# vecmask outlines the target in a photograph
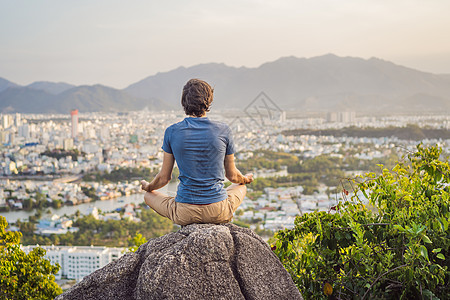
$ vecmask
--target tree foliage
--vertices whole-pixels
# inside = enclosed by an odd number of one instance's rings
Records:
[[[450,232],[449,228],[450,216],[450,169],[448,161],[440,161],[441,150],[436,147],[425,148],[418,144],[416,152],[408,155],[406,162],[399,162],[392,170],[382,169],[381,174],[369,173],[351,182],[354,186],[354,192],[349,201],[339,203],[335,208],[335,213],[316,212],[297,217],[294,229],[277,232],[274,250],[281,260],[306,299],[317,299],[329,297],[338,299],[449,299],[450,291],[450,274],[449,270],[450,258]],[[365,197],[370,205],[365,206]],[[344,190],[344,196],[348,193]]]
[[[53,299],[62,292],[61,288],[56,284],[54,275],[59,271],[59,265],[52,265],[49,260],[44,258],[45,250],[39,247],[34,248],[30,253],[26,254],[20,247],[20,242],[21,232],[16,232],[6,231],[7,223],[6,219],[0,215],[0,299]]]
[[[259,151],[255,151],[253,157],[249,159],[245,160],[239,160],[236,164],[238,169],[245,173],[253,172],[254,170],[263,169],[271,169],[280,170],[281,166],[287,165],[292,165],[298,162],[298,158],[292,154],[282,152],[278,152],[266,150],[261,150]]]
[[[344,157],[338,157],[327,154],[311,157],[304,157],[300,160],[301,154],[279,152],[264,150],[256,151],[254,156],[246,160],[241,160],[237,161],[237,166],[243,173],[252,172],[258,169],[272,169],[279,170],[283,166],[287,166],[288,176],[260,177],[255,179],[251,187],[253,191],[262,191],[267,187],[279,187],[301,185],[304,189],[303,194],[310,195],[318,191],[319,184],[322,183],[328,186],[338,186],[345,175],[345,171],[362,170],[373,170],[379,164],[383,164],[387,166],[394,166],[398,159],[397,152],[389,150],[389,154],[381,158],[365,159],[358,159],[354,155],[374,146],[373,144],[364,144],[366,145],[355,146],[353,151],[340,149]]]
[[[144,179],[148,179],[153,177],[157,174],[157,170],[151,170],[150,168],[124,167],[117,167],[109,173],[99,171],[90,173],[83,176],[83,180],[85,181],[108,182],[106,183],[112,182],[127,181]]]
[[[162,217],[150,209],[143,209],[136,215],[141,221],[137,222],[126,219],[116,220],[97,220],[91,215],[85,216],[81,216],[74,222],[74,226],[80,229],[76,232],[69,232],[64,234],[45,236],[34,233],[34,224],[27,222],[20,222],[19,225],[24,235],[23,240],[25,244],[32,244],[49,245],[53,244],[64,245],[72,245],[87,246],[92,245],[118,247],[127,247],[132,245],[129,238],[133,236],[138,232],[149,238],[159,237],[170,232],[174,229],[173,223],[168,219]]]
[[[79,153],[81,152],[77,149],[73,149],[68,151],[60,149],[55,149],[53,150],[46,150],[45,152],[41,153],[41,156],[46,156],[58,159],[58,160],[64,157],[70,156],[74,162],[78,160],[78,156],[85,156],[85,153]]]
[[[337,129],[329,128],[331,129],[296,129],[283,131],[283,135],[287,136],[292,135],[298,136],[303,135],[328,136],[341,137],[341,136],[354,137],[359,137],[380,138],[392,136],[401,139],[419,141],[425,139],[450,139],[450,133],[447,129],[427,128],[422,128],[415,124],[409,124],[404,127],[397,127],[393,126],[378,128],[371,127],[363,128],[354,126]]]
[[[129,244],[131,244],[131,245],[128,249],[129,252],[136,252],[139,247],[147,242],[147,240],[143,235],[138,232],[133,236],[133,237],[128,239]]]

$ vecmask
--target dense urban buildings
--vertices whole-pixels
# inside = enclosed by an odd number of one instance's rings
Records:
[[[73,213],[83,205],[90,206],[79,212],[102,220],[128,218],[134,222],[139,222],[129,201],[131,195],[139,192],[138,178],[129,178],[122,182],[87,181],[82,179],[87,174],[108,174],[122,168],[158,170],[162,162],[161,146],[165,128],[185,117],[181,112],[161,112],[87,113],[79,114],[75,109],[68,115],[50,115],[2,114],[0,126],[0,208],[11,224],[18,220],[13,215],[39,199],[60,205],[68,205]],[[341,173],[348,177],[364,173],[357,168],[366,162],[384,158],[394,154],[401,155],[413,150],[419,141],[415,139],[406,139],[395,136],[361,137],[344,135],[338,136],[319,134],[328,130],[340,130],[344,128],[404,128],[413,124],[417,127],[448,131],[450,127],[450,117],[445,115],[411,116],[359,116],[353,112],[335,112],[322,117],[296,117],[283,111],[276,114],[255,116],[250,114],[212,114],[208,117],[230,124],[237,149],[236,162],[250,162],[262,157],[265,151],[288,154],[298,158],[299,163],[322,156],[339,159],[351,159],[357,163],[355,168]],[[321,183],[311,192],[306,192],[306,183],[300,182],[276,187],[267,186],[259,190],[249,185],[249,195],[236,213],[235,220],[244,222],[262,234],[294,226],[295,215],[316,210],[329,211],[332,206],[343,199],[338,186]],[[102,247],[64,247],[55,245],[45,247],[52,262],[58,262],[62,267],[58,276],[78,280],[120,256],[122,250]],[[63,234],[77,231],[73,226],[74,217],[58,215],[57,208],[50,207],[51,213],[43,215],[37,224],[36,235]],[[293,179],[287,165],[281,165],[276,168],[259,167],[251,170],[257,179],[267,179],[269,183],[278,178]],[[450,139],[442,138],[424,139],[420,142],[440,145],[446,155],[450,154]],[[99,214],[95,200],[117,199],[116,206]],[[286,134],[287,130],[321,131],[317,134]],[[177,183],[172,183],[167,192],[175,193]],[[113,210],[119,206],[126,212],[122,216]],[[28,252],[34,246],[24,246]],[[141,203],[142,199],[138,196],[135,202]],[[28,216],[34,215],[34,211],[29,211]]]

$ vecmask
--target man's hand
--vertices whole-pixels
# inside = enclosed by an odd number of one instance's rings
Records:
[[[148,192],[151,192],[151,190],[149,190],[149,187],[150,183],[145,180],[141,180],[140,185],[141,183],[141,189]]]
[[[161,188],[168,184],[172,177],[172,172],[175,161],[173,154],[171,154],[164,152],[163,163],[160,172],[155,176],[151,182],[147,182],[145,179],[140,182],[142,190],[149,192],[160,189]]]
[[[253,180],[253,174],[251,173],[247,173],[249,174],[244,175],[244,184],[251,184],[249,183],[253,182],[254,178]]]

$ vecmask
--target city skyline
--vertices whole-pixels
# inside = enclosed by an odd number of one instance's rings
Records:
[[[26,85],[36,81],[66,82],[77,85],[102,83],[116,88],[123,88],[148,76],[185,66],[214,62],[236,67],[256,67],[264,63],[288,56],[311,57],[332,53],[341,56],[349,56],[365,58],[376,57],[419,70],[434,73],[450,73],[450,42],[447,37],[450,21],[446,16],[450,3],[446,1],[435,1],[427,4],[419,1],[347,1],[343,3],[331,0],[317,1],[292,1],[272,2],[255,0],[218,2],[192,1],[187,3],[136,1],[127,4],[117,1],[84,1],[72,2],[42,1],[37,3],[0,1],[0,37],[3,41],[0,50],[0,76],[21,85]]]

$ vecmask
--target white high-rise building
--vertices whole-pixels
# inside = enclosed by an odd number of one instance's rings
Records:
[[[73,139],[71,138],[66,138],[65,140],[64,138],[63,145],[63,149],[67,151],[70,150],[72,150],[74,147]]]
[[[329,122],[333,122],[350,123],[355,122],[356,117],[356,113],[353,111],[345,111],[343,112],[329,112],[327,115],[327,121]]]
[[[15,115],[14,124],[17,128],[18,127],[22,125],[21,117],[21,114],[17,113]]]
[[[7,114],[3,114],[5,115],[2,115],[1,122],[1,126],[2,124],[3,129],[6,129],[10,127],[11,125],[12,127],[12,116]]]
[[[24,138],[26,142],[29,138],[30,140],[30,129],[28,124],[23,124],[18,127],[18,135]]]
[[[103,126],[100,128],[100,132],[99,135],[102,140],[103,141],[104,141],[110,138],[110,131],[108,127],[107,126]]]
[[[0,130],[0,144],[3,144],[7,142],[7,139],[8,135],[6,131]]]
[[[86,246],[50,246],[39,246],[47,251],[45,257],[50,260],[52,264],[58,263],[60,265],[60,269],[54,278],[59,279],[64,278],[80,280],[96,270],[119,258],[124,254],[125,248],[117,248]],[[33,250],[36,246],[22,246],[22,249],[27,253]]]
[[[284,123],[285,121],[286,123],[286,111],[282,111],[280,114],[280,122]]]

